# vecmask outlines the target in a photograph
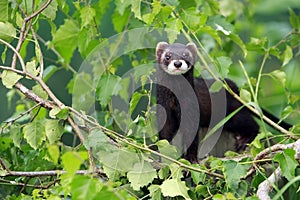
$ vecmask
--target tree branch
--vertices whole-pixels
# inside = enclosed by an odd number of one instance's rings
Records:
[[[258,188],[257,193],[256,193],[259,199],[264,200],[271,200],[269,194],[273,188],[273,184],[274,185],[276,181],[280,180],[282,176],[282,173],[280,167],[278,167],[268,178],[261,183],[259,184]],[[300,139],[296,141],[296,142],[284,145],[274,145],[273,148],[274,150],[291,148],[295,150],[296,151],[295,155],[295,159],[299,159],[300,157]],[[262,154],[266,154],[264,151]]]

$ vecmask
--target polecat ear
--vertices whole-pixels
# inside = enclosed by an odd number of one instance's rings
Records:
[[[195,62],[192,64],[195,64],[197,57],[197,46],[193,43],[191,42],[186,45],[187,50],[188,48],[192,54],[193,58],[193,62]]]
[[[166,42],[159,42],[156,47],[156,57],[157,61],[159,61],[161,56],[161,55],[165,49],[169,44]]]

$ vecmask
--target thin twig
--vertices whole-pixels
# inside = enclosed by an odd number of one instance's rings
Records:
[[[11,45],[5,41],[1,39],[0,38],[0,42],[4,44],[8,47],[15,53],[14,56],[18,57],[20,63],[23,71],[24,73],[26,70],[26,68],[23,60],[21,56],[17,50]],[[15,69],[15,64],[13,64],[13,61],[11,67],[13,69]]]

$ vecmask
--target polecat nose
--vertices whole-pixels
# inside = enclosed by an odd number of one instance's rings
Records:
[[[176,61],[175,60],[174,65],[176,68],[180,68],[182,64],[182,62],[180,61]]]

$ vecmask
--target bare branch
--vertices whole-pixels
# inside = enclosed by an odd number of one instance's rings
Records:
[[[22,171],[10,171],[4,176],[11,176],[28,177],[33,177],[50,176],[58,176],[67,173],[67,171],[63,170],[50,170],[46,171],[30,171],[26,172]],[[80,170],[76,171],[76,174],[83,174],[81,175],[88,174],[92,174],[97,173],[95,174],[105,175],[105,173],[100,169],[98,169],[94,171],[86,170]]]
[[[260,182],[256,195],[257,193],[258,198],[262,200],[271,200],[270,195],[269,197],[269,193],[273,188],[273,184],[277,181],[281,179],[282,174],[280,168],[278,167],[271,175],[270,177],[261,183]]]
[[[26,36],[31,28],[31,20],[38,15],[44,10],[46,9],[48,5],[52,2],[52,0],[48,0],[45,4],[40,7],[37,11],[28,16],[25,16],[25,20],[24,18],[20,32],[20,35],[18,43],[16,47],[16,51],[14,55],[13,58],[11,67],[14,68],[16,67],[16,58],[17,54],[16,52],[19,52],[22,46]],[[29,25],[26,31],[26,27],[28,22],[29,22]],[[25,15],[24,11],[23,14]],[[23,70],[25,69],[24,67]]]
[[[276,181],[280,180],[282,176],[282,173],[280,167],[278,167],[268,178],[261,183],[259,184],[258,188],[257,193],[256,193],[259,199],[264,200],[271,200],[269,194],[273,188],[273,184],[274,185]],[[284,144],[280,145],[274,145],[273,148],[274,150],[291,148],[295,150],[296,151],[295,158],[295,159],[299,159],[300,157],[300,139],[296,141],[296,142],[285,145]]]
[[[11,45],[5,41],[1,39],[0,38],[0,42],[4,44],[8,47],[15,53],[14,56],[15,58],[15,56],[18,57],[19,60],[23,71],[24,73],[26,70],[26,68],[23,60],[20,54],[18,53],[20,52]],[[13,61],[11,67],[13,69],[15,69],[15,64],[13,64]],[[15,59],[16,61],[16,58]]]

